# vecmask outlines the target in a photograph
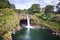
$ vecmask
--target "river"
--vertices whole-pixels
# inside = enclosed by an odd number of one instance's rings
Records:
[[[26,31],[28,30],[25,28],[24,28],[22,29],[19,31],[18,31],[14,34],[12,34],[12,40],[60,40],[60,37],[52,34],[52,32],[50,31],[45,30],[41,29],[30,29],[29,33],[28,35]]]

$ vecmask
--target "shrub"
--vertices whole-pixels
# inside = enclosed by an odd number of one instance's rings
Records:
[[[15,10],[9,9],[0,9],[0,35],[4,35],[5,34],[9,31],[10,31],[14,28],[18,26],[15,25],[18,25],[19,21],[17,14],[13,11]]]

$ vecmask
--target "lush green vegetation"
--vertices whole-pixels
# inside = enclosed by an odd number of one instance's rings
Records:
[[[37,13],[39,13],[41,8],[40,9],[40,5],[38,4],[32,4],[31,8],[28,9],[28,13],[32,14]]]
[[[14,4],[10,4],[8,0],[0,0],[0,9],[10,8],[14,9],[15,8]]]
[[[10,4],[8,0],[0,0],[0,40],[4,40],[2,39],[8,40],[4,38],[9,38],[7,37],[11,36],[12,30],[18,26],[19,22],[18,16],[14,10],[12,10],[16,7],[12,4]]]
[[[60,23],[58,23],[57,18],[56,14],[57,15],[58,14],[48,13],[47,15],[43,13],[39,13],[35,14],[36,18],[37,16],[40,21],[40,24],[42,24],[51,28],[57,31],[58,30],[59,32],[60,28]]]
[[[13,29],[13,28],[17,27],[19,22],[17,14],[11,9],[0,9],[0,35],[3,35],[7,33]]]
[[[20,10],[22,9],[15,9],[15,6],[14,5],[9,3],[8,0],[0,0],[0,35],[0,39],[3,39],[1,37],[7,37],[11,35],[11,33],[12,29],[16,28],[19,24],[19,21],[17,13],[27,13],[35,15],[35,17],[36,17],[40,20],[38,20],[40,25],[41,24],[42,24],[51,28],[55,30],[56,30],[60,31],[60,20],[59,19],[60,17],[58,19],[57,15],[58,17],[58,14],[56,14],[57,13],[60,13],[60,8],[59,9],[60,1],[57,5],[57,10],[58,8],[57,12],[55,13],[54,10],[53,12],[54,7],[52,5],[48,5],[44,8],[45,9],[41,11],[40,5],[38,4],[32,4],[32,6],[28,9]],[[14,10],[13,11],[13,9],[14,9]],[[60,14],[59,15],[60,16],[60,15]]]
[[[44,20],[46,20],[55,21],[56,19],[56,14],[50,13],[44,14],[46,13],[36,13],[35,15]]]
[[[60,20],[59,19],[60,17],[58,15],[60,15],[58,12],[60,11],[60,8],[58,7],[60,5],[60,2],[57,4],[57,8],[58,8],[56,12],[54,12],[54,6],[53,5],[47,5],[41,12],[37,12],[41,10],[40,8],[38,9],[39,6],[36,7],[36,5],[38,5],[38,4],[35,5],[35,4],[31,8],[30,7],[28,11],[30,11],[28,12],[29,13],[29,12],[35,15],[39,19],[40,22],[40,24],[43,24],[43,25],[47,26],[57,31],[57,30],[60,31]],[[59,5],[58,4],[59,4]],[[40,9],[40,10],[39,9]],[[58,18],[59,17],[59,18]],[[58,21],[59,20],[59,21]]]
[[[51,5],[47,5],[45,8],[44,13],[48,13],[49,14],[48,12],[53,12],[54,7]]]

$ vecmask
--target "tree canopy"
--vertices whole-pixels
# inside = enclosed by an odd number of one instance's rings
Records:
[[[31,14],[36,13],[40,12],[40,4],[32,4],[31,8],[28,9],[28,13],[33,13]]]
[[[14,5],[10,4],[8,0],[0,0],[0,9],[9,8],[13,8],[14,7],[15,9]]]
[[[51,12],[53,11],[54,7],[51,5],[47,5],[45,8],[44,12],[46,13]]]

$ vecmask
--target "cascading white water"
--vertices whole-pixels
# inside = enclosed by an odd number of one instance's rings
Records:
[[[27,26],[30,26],[30,19],[28,15],[27,16]]]
[[[30,25],[30,19],[28,14],[27,17],[27,26],[26,27],[28,32],[30,29],[30,28],[34,28]]]
[[[27,27],[26,25],[27,29],[28,33],[30,29],[30,19],[27,14]]]

